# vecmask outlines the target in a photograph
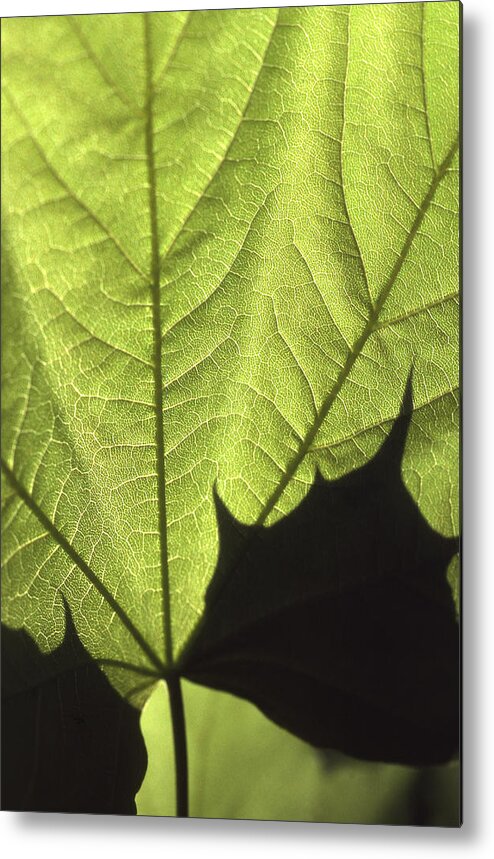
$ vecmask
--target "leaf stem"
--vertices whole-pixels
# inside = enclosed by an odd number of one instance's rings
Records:
[[[176,817],[188,817],[188,771],[187,748],[184,708],[180,677],[177,673],[172,673],[167,679],[167,683],[169,694],[173,733],[175,764],[176,806]]]

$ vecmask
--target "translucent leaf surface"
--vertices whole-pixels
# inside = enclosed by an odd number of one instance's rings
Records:
[[[259,527],[274,525],[304,500],[318,468],[327,480],[343,476],[368,462],[391,431],[413,366],[413,411],[402,463],[402,480],[430,526],[447,538],[458,534],[458,3],[441,3],[214,11],[7,20],[3,24],[4,279],[3,338],[4,619],[8,626],[26,629],[44,652],[59,647],[64,637],[64,596],[82,644],[124,694],[142,702],[156,675],[162,676],[180,655],[203,613],[205,592],[215,570],[219,543],[213,487],[237,521]]]

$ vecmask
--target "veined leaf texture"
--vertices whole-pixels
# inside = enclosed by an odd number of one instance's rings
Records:
[[[3,618],[8,627],[26,630],[42,652],[52,652],[64,642],[66,604],[83,647],[101,665],[116,690],[141,705],[157,679],[187,661],[187,645],[204,615],[205,597],[219,557],[218,498],[237,524],[240,543],[246,526],[269,530],[301,508],[318,474],[327,482],[347,477],[375,458],[400,414],[409,384],[408,422],[399,472],[422,523],[446,542],[458,535],[459,35],[460,4],[453,2],[5,19],[3,29]],[[257,581],[250,608],[263,605],[262,582]]]

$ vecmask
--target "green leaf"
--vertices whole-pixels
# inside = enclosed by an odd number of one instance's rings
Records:
[[[413,365],[413,411],[402,463],[402,479],[430,526],[448,538],[458,533],[458,3],[431,3],[11,19],[3,23],[4,128],[3,492],[4,618],[9,627],[26,629],[45,653],[62,644],[67,600],[81,643],[123,694],[142,704],[152,684],[179,658],[203,613],[206,590],[215,570],[219,545],[213,486],[236,521],[267,528],[292,512],[309,492],[317,467],[326,480],[347,475],[371,459],[391,430]]]

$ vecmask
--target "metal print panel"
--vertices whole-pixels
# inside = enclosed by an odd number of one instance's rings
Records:
[[[459,54],[461,7],[456,1],[3,19],[3,383],[2,497],[3,505],[3,808],[25,810],[458,826],[459,812]]]

